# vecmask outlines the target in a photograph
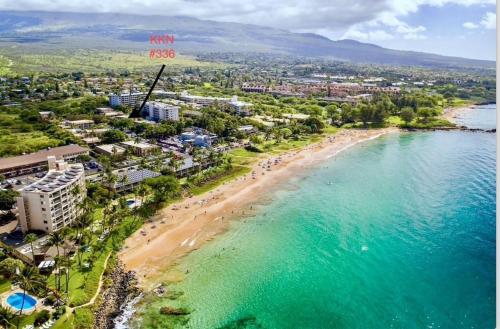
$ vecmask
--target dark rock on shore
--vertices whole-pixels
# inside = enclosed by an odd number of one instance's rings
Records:
[[[100,299],[100,302],[95,312],[94,328],[99,329],[109,329],[114,328],[114,320],[121,312],[122,304],[123,306],[128,299],[139,295],[140,290],[137,286],[137,281],[133,271],[126,272],[121,262],[117,261],[114,269],[108,277],[112,282],[110,286],[106,288]]]

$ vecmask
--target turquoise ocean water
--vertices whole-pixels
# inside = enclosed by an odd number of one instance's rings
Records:
[[[189,271],[184,281],[169,287],[185,294],[175,301],[157,301],[142,307],[145,314],[142,325],[151,324],[148,314],[158,313],[158,306],[164,304],[187,307],[192,310],[186,328],[495,328],[495,169],[495,134],[462,132],[420,132],[392,134],[356,146],[323,163],[300,174],[271,193],[258,205],[255,217],[232,222],[232,229],[185,258],[174,270]],[[484,126],[494,127],[495,107],[482,113]]]

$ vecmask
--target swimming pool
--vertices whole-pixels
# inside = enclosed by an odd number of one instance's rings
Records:
[[[23,303],[23,293],[19,292],[11,294],[7,299],[7,302],[9,306],[18,311],[23,307],[23,311],[28,311],[34,309],[37,303],[36,299],[33,297],[27,294],[24,297],[24,306]]]

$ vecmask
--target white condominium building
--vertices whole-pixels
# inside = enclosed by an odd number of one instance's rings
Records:
[[[179,107],[177,106],[167,104],[159,102],[155,102],[146,102],[143,112],[146,114],[149,120],[158,121],[166,121],[164,120],[173,121],[179,121]]]
[[[113,94],[113,93],[109,95],[109,102],[110,106],[118,106],[120,105],[125,106],[129,106],[133,107],[134,106],[141,100],[145,97],[145,93],[139,92],[127,93],[129,92],[124,92],[119,95]]]
[[[23,232],[34,230],[38,230],[48,232],[56,231],[71,224],[81,211],[79,207],[86,195],[85,178],[84,169],[82,164],[69,164],[52,156],[48,157],[49,171],[43,178],[23,188],[20,192],[21,196],[17,197],[17,203],[19,215],[19,221]]]
[[[247,116],[251,115],[251,108],[254,104],[246,102],[240,101],[236,95],[230,98],[218,97],[209,97],[190,95],[187,91],[183,91],[179,96],[180,100],[185,102],[198,104],[202,106],[208,106],[216,102],[221,103],[228,104],[235,109],[238,115]]]

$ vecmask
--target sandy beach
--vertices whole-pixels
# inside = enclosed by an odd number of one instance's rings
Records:
[[[458,107],[453,107],[445,108],[443,111],[442,117],[445,119],[451,121],[449,122],[457,123],[456,120],[461,114],[467,111],[473,110],[473,109],[477,106],[472,104],[470,105]]]
[[[334,136],[327,137],[322,141],[297,151],[290,151],[277,156],[261,159],[252,166],[252,173],[222,185],[211,191],[195,197],[187,198],[158,212],[151,223],[147,223],[139,230],[126,240],[125,245],[119,256],[127,269],[135,271],[141,287],[147,290],[152,288],[157,281],[163,270],[175,264],[177,260],[211,240],[217,235],[227,230],[230,219],[250,215],[252,211],[252,205],[274,187],[277,183],[282,182],[295,175],[302,169],[312,166],[358,143],[372,139],[391,132],[398,132],[397,127],[373,130],[344,130]]]

